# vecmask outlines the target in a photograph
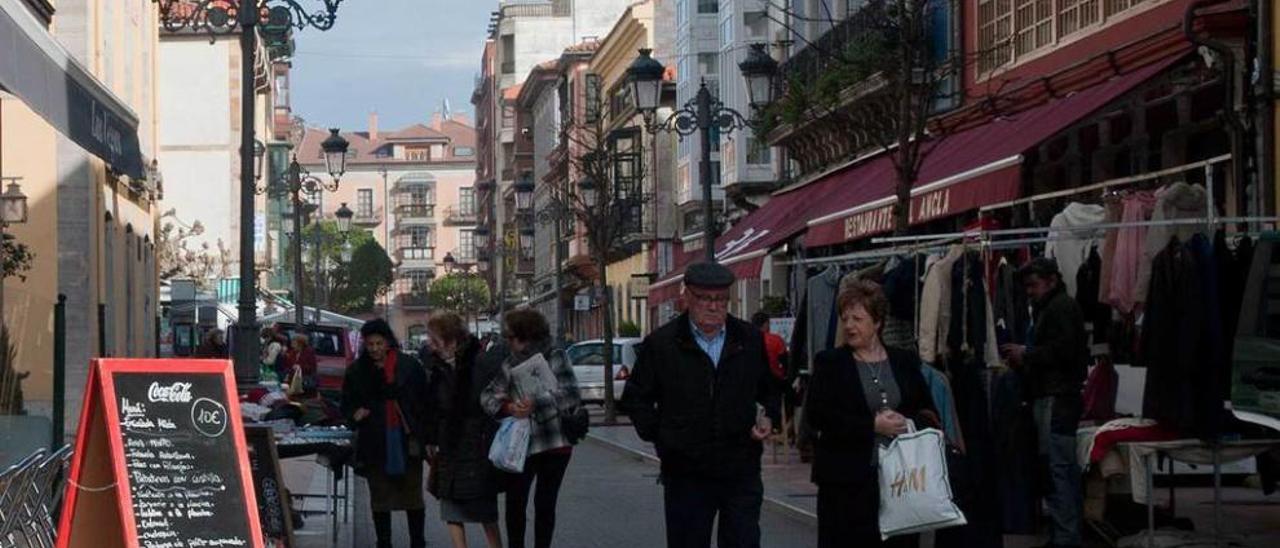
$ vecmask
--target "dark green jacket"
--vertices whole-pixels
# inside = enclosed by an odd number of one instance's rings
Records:
[[[1068,295],[1060,283],[1056,288],[1038,302],[1033,303],[1034,324],[1031,342],[1028,346],[1024,358],[1024,369],[1031,398],[1039,398],[1047,396],[1079,396],[1087,375],[1087,368],[1091,357],[1083,314],[1075,300]]]

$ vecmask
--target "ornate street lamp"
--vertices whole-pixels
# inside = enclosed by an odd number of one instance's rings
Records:
[[[243,385],[258,384],[260,365],[257,310],[257,285],[255,247],[255,192],[254,125],[251,121],[256,120],[256,63],[258,27],[267,39],[276,42],[287,40],[290,29],[300,30],[310,27],[323,31],[333,27],[341,0],[311,0],[319,9],[310,10],[303,6],[306,0],[256,0],[250,5],[247,0],[152,0],[159,8],[160,22],[168,32],[190,32],[207,34],[213,43],[218,36],[238,35],[240,48],[241,119],[240,150],[240,228],[239,241],[240,257],[238,317],[235,329],[235,369],[237,382]],[[333,167],[343,168],[345,154],[342,163],[330,168],[331,174],[342,174]]]
[[[532,257],[533,253],[535,234],[535,227],[531,225],[522,226],[519,231],[519,246],[523,257],[528,258]]]
[[[635,99],[638,111],[655,111],[659,107],[665,69],[661,63],[651,57],[652,49],[639,49],[640,54],[627,70],[627,77],[632,89],[632,95]]]
[[[478,250],[476,254],[476,267],[479,272],[488,272],[491,265],[491,252],[486,249]]]
[[[778,63],[765,50],[766,44],[752,44],[746,59],[739,64],[740,70],[746,82],[749,104],[756,110],[761,110],[775,101],[775,82],[779,67]]]
[[[6,189],[0,196],[0,228],[13,224],[27,223],[29,213],[27,196],[21,190],[18,177],[3,179],[9,183]]]
[[[354,212],[348,207],[346,202],[342,202],[335,214],[340,232],[345,235],[350,232]]]
[[[525,172],[513,185],[517,211],[526,212],[532,210],[533,195],[535,186],[531,172]]]
[[[442,261],[444,267],[447,274],[453,274],[458,264],[456,259],[451,252],[447,252],[445,256]]]
[[[579,181],[578,186],[579,194],[584,205],[588,208],[595,208],[597,203],[598,195],[598,190],[596,182],[589,175]]]
[[[351,263],[353,256],[353,247],[349,241],[346,242],[345,241],[341,250],[341,258],[344,263]]]
[[[349,146],[349,142],[339,134],[339,129],[331,127],[329,136],[322,142],[321,147],[324,153],[326,167],[330,175],[336,181],[341,178],[345,171],[346,157]]]
[[[641,49],[637,58],[632,64],[627,73],[637,100],[637,108],[643,116],[647,131],[654,134],[660,131],[676,133],[681,139],[695,134],[699,135],[701,154],[698,173],[703,192],[704,240],[704,252],[706,261],[715,261],[715,243],[716,231],[713,223],[711,163],[711,128],[716,127],[721,135],[727,135],[736,129],[755,128],[756,124],[734,109],[727,107],[708,90],[705,80],[700,86],[694,98],[662,121],[656,119],[664,70],[659,62],[651,58],[651,50]],[[757,59],[747,66],[754,71],[748,86],[757,85],[765,69],[763,60]],[[752,61],[753,53],[746,61]]]
[[[254,180],[261,180],[264,162],[266,147],[260,140],[255,139],[253,152],[254,156]]]

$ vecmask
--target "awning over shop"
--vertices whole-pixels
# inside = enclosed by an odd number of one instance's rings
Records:
[[[1023,153],[1091,114],[1174,63],[1177,58],[1150,65],[1040,106],[945,138],[925,158],[912,196],[910,218],[913,225],[957,214],[990,204],[1011,200],[1019,194]],[[809,247],[838,244],[893,230],[896,176],[891,158],[882,155],[827,176],[842,182],[812,210],[804,243]],[[833,204],[843,209],[823,211],[823,204]]]
[[[0,88],[17,96],[30,108],[61,133],[117,170],[135,179],[145,178],[137,133],[138,118],[132,111],[73,58],[19,0],[0,0]]]

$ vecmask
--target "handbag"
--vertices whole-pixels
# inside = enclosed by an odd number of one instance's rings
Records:
[[[578,405],[566,413],[561,415],[561,424],[562,432],[567,440],[572,444],[576,444],[580,441],[585,438],[589,430],[589,414],[584,406]]]
[[[936,429],[915,430],[912,424],[908,423],[908,433],[898,436],[886,447],[878,447],[880,496],[879,523],[882,539],[963,525],[967,522],[959,507],[955,504],[948,472],[944,434]]]
[[[295,365],[292,369],[288,386],[286,393],[289,396],[302,395],[305,390],[301,366]]]
[[[522,473],[530,445],[532,425],[530,419],[526,418],[506,417],[502,421],[491,445],[488,457],[492,464],[500,470],[515,473]]]

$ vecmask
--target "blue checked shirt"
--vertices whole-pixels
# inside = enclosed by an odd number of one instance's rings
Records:
[[[718,368],[720,358],[726,338],[726,330],[723,325],[714,336],[708,337],[690,320],[690,326],[697,344],[707,355],[711,360],[714,367]]]

